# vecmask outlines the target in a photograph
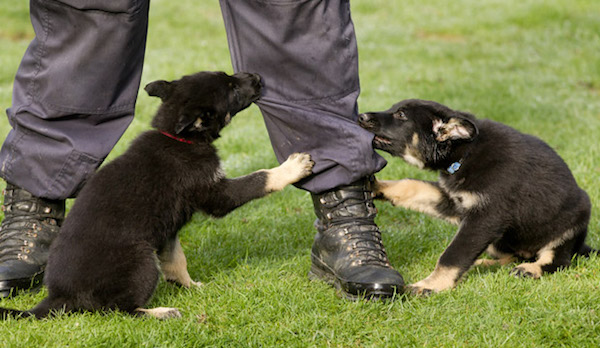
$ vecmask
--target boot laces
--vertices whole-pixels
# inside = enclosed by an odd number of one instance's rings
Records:
[[[352,250],[350,256],[353,260],[352,265],[371,265],[383,267],[391,267],[384,247],[382,241],[381,232],[377,226],[372,221],[368,220],[356,225],[344,228],[344,233],[348,242],[349,246]]]

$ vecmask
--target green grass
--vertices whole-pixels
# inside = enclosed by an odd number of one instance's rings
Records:
[[[348,302],[337,297],[331,287],[305,278],[310,265],[309,252],[314,234],[310,195],[290,187],[263,200],[252,202],[220,220],[197,215],[182,231],[182,241],[192,277],[206,284],[200,289],[186,290],[161,282],[149,306],[175,306],[183,312],[183,319],[166,321],[132,318],[120,313],[67,315],[51,320],[0,321],[0,347],[61,346],[314,346],[591,347],[600,345],[600,258],[577,259],[571,268],[537,281],[512,278],[506,268],[472,269],[456,289],[427,298],[408,297],[388,303]],[[547,140],[567,162],[581,186],[588,192],[594,205],[588,243],[600,248],[600,144],[600,2],[593,0],[394,1],[384,0],[355,0],[351,2],[359,41],[362,94],[359,101],[361,111],[382,109],[403,98],[430,99],[504,123]],[[158,79],[172,79],[200,70],[232,70],[218,2],[153,0],[147,53],[142,84]],[[393,265],[412,283],[427,276],[456,231],[454,227],[421,214],[403,211],[379,202],[378,224],[385,230],[384,240]],[[276,164],[258,108],[252,107],[235,119],[217,143],[227,173],[233,177]],[[22,54],[32,36],[26,1],[1,2],[0,8],[0,106],[9,107],[12,81]],[[158,101],[140,92],[136,118],[108,159],[118,156],[138,133],[147,128]],[[390,163],[379,175],[386,180],[407,177],[435,179],[435,174],[418,170],[386,155]],[[29,309],[44,297],[44,290],[36,294],[25,294],[9,300],[0,300],[0,306]],[[5,135],[10,128],[5,118],[0,121],[0,134]]]

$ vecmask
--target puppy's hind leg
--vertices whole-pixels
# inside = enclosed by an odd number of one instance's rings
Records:
[[[166,280],[175,282],[187,288],[194,286],[201,286],[203,283],[193,281],[190,276],[187,269],[187,261],[178,237],[177,237],[168,244],[158,257],[161,263],[161,269]]]
[[[537,279],[541,277],[544,272],[548,273],[552,273],[559,269],[568,267],[571,263],[571,259],[573,255],[573,248],[575,241],[573,238],[574,233],[572,229],[569,229],[560,237],[552,241],[538,251],[536,255],[536,261],[532,262],[522,263],[511,270],[511,274],[520,277],[525,277]]]
[[[515,261],[516,259],[513,255],[509,253],[505,253],[499,250],[492,244],[486,249],[486,253],[494,259],[485,259],[481,258],[475,261],[474,265],[477,266],[486,266],[486,267],[498,265],[503,266]]]

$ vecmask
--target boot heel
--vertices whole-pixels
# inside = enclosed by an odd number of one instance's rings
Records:
[[[319,259],[315,260],[313,257],[313,261],[311,265],[311,269],[309,270],[308,275],[309,280],[314,281],[323,281],[332,286],[335,282],[335,276],[331,273],[319,267],[316,263],[321,263]]]

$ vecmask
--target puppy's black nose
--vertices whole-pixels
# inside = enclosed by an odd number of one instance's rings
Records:
[[[363,113],[359,115],[359,119],[358,117],[359,122],[364,122],[362,123],[368,122],[370,117],[369,116],[367,113]]]

